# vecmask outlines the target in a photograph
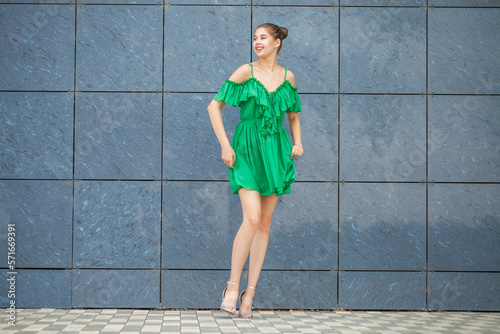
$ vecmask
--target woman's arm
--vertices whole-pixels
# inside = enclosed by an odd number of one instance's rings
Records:
[[[235,160],[235,154],[232,148],[224,128],[221,111],[222,108],[225,104],[219,101],[212,100],[207,109],[210,119],[212,126],[221,146],[222,154],[222,158],[224,162],[228,167],[233,168],[233,164]]]
[[[301,129],[299,117],[297,112],[291,112],[287,111],[288,120],[293,140],[293,145],[291,154],[290,158],[293,158],[293,156],[301,156],[303,152],[303,149],[301,139]]]
[[[293,145],[291,154],[290,158],[293,158],[293,156],[301,156],[303,152],[301,137],[301,127],[298,112],[293,112],[287,111],[288,120],[293,140]],[[288,71],[288,80],[295,88],[295,82],[293,73],[290,71]]]
[[[226,104],[220,101],[212,100],[207,109],[213,129],[218,139],[221,146],[222,154],[222,158],[224,162],[228,167],[233,168],[233,165],[236,158],[234,150],[232,148],[227,136],[223,123],[221,109]],[[251,70],[249,65],[243,65],[235,71],[231,76],[229,80],[236,82],[244,82],[251,74]]]

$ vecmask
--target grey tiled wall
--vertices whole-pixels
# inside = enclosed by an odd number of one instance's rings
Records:
[[[16,225],[15,251],[17,278],[17,307],[217,308],[229,273],[232,241],[242,219],[239,197],[230,192],[226,170],[205,108],[224,81],[240,65],[255,60],[251,47],[253,28],[269,20],[289,28],[279,62],[294,72],[304,111],[300,114],[305,154],[295,159],[297,180],[291,194],[281,196],[273,218],[269,247],[254,306],[258,308],[292,309],[500,310],[500,0],[238,0],[138,0],[50,1],[0,0],[0,266],[0,306],[7,306],[8,245],[7,224]],[[237,108],[223,108],[224,123],[230,139],[239,120]]]

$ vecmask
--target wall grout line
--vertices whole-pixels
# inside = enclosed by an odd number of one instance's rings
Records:
[[[76,5],[74,9],[74,67],[73,74],[74,78],[73,85],[73,141],[72,182],[72,207],[71,230],[71,276],[70,280],[71,284],[70,299],[70,307],[73,307],[73,287],[74,277],[75,273],[73,269],[74,267],[74,257],[75,249],[74,242],[75,220],[75,167],[76,145],[76,101],[77,79],[77,26],[78,6]],[[76,4],[78,4],[78,0],[76,0]]]
[[[307,4],[303,5],[299,4],[249,4],[212,4],[200,3],[196,4],[174,3],[162,3],[164,4],[155,3],[87,3],[77,4],[77,0],[73,5],[88,6],[153,6],[157,7],[161,6],[166,7],[243,7],[285,7],[308,8],[335,8],[339,7],[352,8],[418,8],[422,8],[422,5],[409,5],[407,6],[391,5],[323,5]],[[446,9],[450,8],[455,9],[498,9],[500,6],[473,6],[433,5],[429,6],[427,3],[426,7],[430,7],[432,9],[440,8],[441,9]],[[23,4],[37,6],[37,5],[44,6],[50,5],[53,6],[69,5],[69,3],[57,3],[55,2],[51,3],[41,2],[37,3],[18,1],[20,2],[6,2],[0,1],[0,5],[16,5]]]
[[[338,183],[340,180],[340,141],[341,125],[340,94],[337,94],[337,271],[340,270],[340,195],[340,184]],[[341,37],[340,30],[341,25],[340,23],[341,19],[340,14],[340,5],[337,11],[338,17],[338,30],[337,34],[338,39],[337,62],[338,67],[337,70],[337,89],[339,93],[341,89],[340,68],[341,70],[340,57]],[[339,293],[340,289],[340,272],[338,271],[336,279],[337,279],[337,291],[336,295],[337,309],[339,309],[340,305]],[[339,6],[341,1],[339,0]]]
[[[333,180],[304,180],[306,181],[296,180],[297,183],[341,183],[364,184],[422,184],[426,183],[433,184],[450,184],[479,185],[496,185],[500,184],[500,181],[437,181],[433,180],[429,181],[398,181],[360,180],[345,180],[339,181]],[[156,182],[160,181],[165,182],[203,182],[208,183],[229,182],[228,180],[222,179],[205,180],[201,179],[126,179],[82,179],[76,178],[75,181],[80,182],[105,182],[109,181],[126,182]],[[61,179],[25,178],[0,178],[0,181],[70,181],[73,179]]]
[[[403,273],[422,273],[422,269],[350,269],[334,270],[326,268],[324,269],[314,269],[310,268],[298,269],[268,268],[263,268],[261,272],[312,272],[329,273],[333,272],[339,274],[344,272],[361,273]],[[75,270],[122,270],[151,271],[158,271],[158,268],[132,267],[76,267],[70,269]],[[500,270],[423,270],[427,273],[466,273],[481,274],[485,273],[496,274],[500,274]],[[187,268],[173,267],[166,267],[165,270],[178,271],[227,271],[231,268],[199,268],[191,267]],[[20,266],[15,269],[24,270],[55,271],[65,271],[69,269],[62,267],[40,268],[42,267],[28,267]],[[0,270],[7,270],[7,267],[0,267]]]
[[[165,101],[164,103],[165,95],[163,92],[165,89],[165,58],[165,23],[166,19],[165,6],[163,6],[163,14],[162,24],[163,28],[162,37],[162,92],[161,96],[162,100],[161,127],[161,144],[160,155],[161,159],[160,162],[161,168],[160,173],[161,177],[160,184],[160,238],[159,247],[160,251],[159,262],[159,268],[160,272],[159,277],[160,280],[159,285],[159,307],[161,307],[162,295],[162,283],[163,243],[163,238],[162,240],[163,232],[163,189],[165,182],[163,182],[164,178],[164,159],[163,155],[164,149],[164,125]],[[165,0],[162,1],[165,3]]]
[[[212,4],[200,3],[196,4],[174,3],[133,3],[86,3],[78,4],[76,0],[72,5],[85,6],[128,6],[135,7],[144,6],[149,7],[153,6],[158,7],[230,7],[276,7],[281,8],[285,7],[300,8],[335,8],[339,7],[352,8],[404,8],[415,9],[422,8],[422,5],[410,5],[406,6],[394,5],[332,5],[323,5],[307,4],[303,5],[299,4],[253,4],[253,0],[251,0],[251,4]],[[434,9],[498,9],[500,8],[500,6],[473,6],[433,5],[429,5],[427,4],[425,9],[429,8]],[[51,3],[41,2],[37,3],[20,1],[18,2],[6,2],[0,1],[0,5],[15,5],[46,6],[57,6],[68,5],[72,2],[66,3]]]
[[[426,81],[426,92],[425,101],[426,105],[425,110],[426,127],[425,131],[426,135],[426,172],[425,181],[426,179],[425,188],[426,193],[425,202],[425,308],[428,309],[428,293],[429,289],[428,282],[428,208],[429,204],[428,197],[428,159],[429,161],[428,152],[428,97],[429,99],[428,90],[428,75],[429,77],[428,68],[429,63],[428,58],[429,53],[428,46],[428,36],[429,32],[428,25],[428,0],[426,0],[426,37],[426,67],[425,71],[426,75],[425,79]]]
[[[253,6],[253,1],[255,0],[251,0],[250,15],[250,53],[250,62],[253,62],[253,42],[252,44],[253,38],[253,11],[254,7]]]
[[[305,95],[338,95],[381,96],[423,96],[430,95],[431,97],[436,96],[482,96],[491,97],[500,96],[500,93],[438,93],[434,92],[428,93],[398,93],[364,92],[311,92],[301,92],[298,94]],[[217,93],[217,91],[213,92],[205,91],[159,91],[146,91],[148,90],[140,91],[108,91],[104,90],[100,91],[92,91],[84,90],[80,91],[68,90],[64,91],[58,90],[53,91],[33,90],[0,90],[0,93],[66,93],[64,94],[73,93],[79,93],[114,94],[112,93],[121,94],[125,93],[134,94],[149,94],[153,93],[174,94],[209,94],[213,95]]]

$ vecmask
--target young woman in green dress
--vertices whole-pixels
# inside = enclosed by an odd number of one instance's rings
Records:
[[[301,129],[298,114],[301,108],[293,73],[280,66],[277,61],[277,56],[288,33],[287,29],[270,23],[263,23],[254,32],[253,50],[260,59],[250,64],[241,65],[224,83],[207,108],[212,126],[221,146],[223,162],[227,165],[231,189],[234,194],[239,194],[243,213],[243,221],[234,239],[232,254],[230,279],[223,293],[221,310],[235,315],[238,298],[240,277],[246,258],[250,256],[247,288],[239,295],[240,305],[239,317],[252,318],[251,307],[256,287],[267,249],[271,219],[280,194],[290,194],[290,186],[295,180],[295,170],[293,156],[302,156]],[[222,121],[221,108],[226,104],[239,107],[241,122],[236,126],[231,145],[228,139]],[[282,122],[287,114],[293,142],[293,146]]]

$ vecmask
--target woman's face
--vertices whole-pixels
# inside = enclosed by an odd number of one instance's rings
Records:
[[[270,34],[266,28],[261,27],[255,31],[253,45],[254,51],[257,55],[260,58],[268,56],[276,52],[280,44],[280,40],[275,38]]]

